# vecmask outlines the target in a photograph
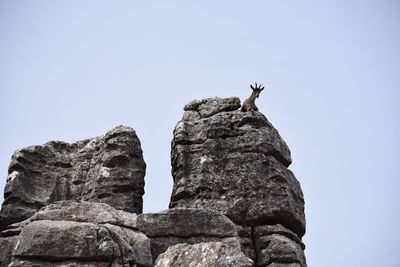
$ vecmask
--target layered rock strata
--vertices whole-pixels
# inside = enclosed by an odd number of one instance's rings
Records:
[[[212,242],[216,241],[221,242],[230,247],[240,247],[240,241],[236,229],[235,224],[226,217],[218,212],[212,210],[200,209],[170,209],[159,213],[147,214],[140,214],[138,220],[138,228],[151,239],[151,249],[154,261],[161,254],[165,252],[170,247],[181,243],[192,244],[196,244],[206,242]]]
[[[206,208],[221,212],[237,224],[237,228],[241,241],[243,252],[254,260],[257,266],[269,266],[275,264],[306,266],[301,238],[305,233],[304,198],[299,182],[288,168],[291,162],[290,150],[277,131],[261,112],[239,112],[240,100],[234,97],[224,99],[216,98],[194,101],[185,106],[183,119],[175,126],[171,156],[174,185],[169,208]]]
[[[0,247],[5,247],[5,256],[0,260],[1,266],[102,266],[111,266],[115,267],[124,266],[147,266],[153,263],[150,248],[150,239],[137,229],[137,214],[115,209],[107,204],[81,201],[70,201],[57,202],[47,206],[25,221],[8,226],[7,230],[0,232]]]
[[[119,126],[108,131],[105,136],[85,140],[70,144],[65,142],[53,141],[41,146],[33,146],[21,149],[15,152],[9,166],[9,171],[4,194],[4,200],[0,213],[0,230],[11,224],[28,218],[37,212],[40,208],[60,200],[82,200],[106,203],[118,209],[136,213],[142,213],[142,197],[144,190],[145,163],[143,159],[140,142],[135,132],[131,127]]]
[[[128,266],[134,267],[145,266],[163,266],[184,266],[188,262],[199,263],[195,266],[253,266],[253,261],[242,253],[240,249],[240,241],[234,223],[218,212],[210,210],[192,209],[170,209],[159,213],[139,215],[115,209],[107,204],[91,202],[70,200],[57,202],[44,207],[31,217],[24,221],[10,225],[4,231],[0,232],[0,266],[25,267],[44,266],[109,266],[113,267]],[[180,244],[184,249],[177,254]]]

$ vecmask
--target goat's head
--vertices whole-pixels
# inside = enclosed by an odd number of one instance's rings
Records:
[[[254,93],[256,98],[258,98],[261,92],[264,88],[262,85],[262,84],[257,85],[257,84],[256,82],[254,88],[253,85],[250,85],[250,86]]]

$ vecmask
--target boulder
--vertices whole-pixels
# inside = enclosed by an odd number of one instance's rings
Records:
[[[240,246],[234,246],[219,242],[207,242],[205,243],[200,243],[191,245],[189,244],[179,244],[168,248],[166,252],[160,255],[156,260],[155,267],[178,267],[189,266],[204,267],[249,267],[253,266],[253,261],[244,255],[240,250]]]
[[[112,238],[107,228],[103,226],[98,226],[92,223],[86,223],[66,221],[54,221],[42,220],[40,221],[35,221],[24,227],[19,237],[19,241],[13,253],[15,257],[30,258],[42,258],[55,261],[76,259],[103,261],[109,261],[115,256],[120,257],[121,255],[118,246]]]
[[[8,225],[25,220],[34,214],[41,208],[54,202],[62,200],[82,200],[105,203],[122,210],[133,213],[142,213],[142,197],[144,190],[145,163],[143,159],[140,142],[135,132],[132,128],[124,126],[118,126],[107,132],[105,136],[85,140],[70,144],[58,141],[54,141],[41,145],[24,148],[15,152],[9,166],[9,171],[4,194],[4,200],[0,213],[0,231]]]

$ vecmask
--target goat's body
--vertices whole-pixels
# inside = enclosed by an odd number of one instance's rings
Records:
[[[242,106],[241,109],[242,112],[253,111],[258,111],[258,107],[255,104],[255,97],[253,100],[252,96],[250,97],[244,101]]]
[[[258,111],[258,107],[255,104],[255,99],[258,98],[261,92],[264,88],[261,84],[258,86],[257,87],[257,83],[255,83],[255,86],[251,85],[250,86],[253,91],[250,97],[244,101],[241,110],[242,112],[253,111]]]

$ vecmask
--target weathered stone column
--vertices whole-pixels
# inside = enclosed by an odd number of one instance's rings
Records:
[[[304,198],[299,182],[288,168],[291,162],[290,151],[278,132],[261,112],[239,112],[240,100],[234,97],[225,99],[215,98],[193,101],[185,106],[183,117],[174,130],[171,155],[174,184],[169,208],[205,208],[219,211],[236,223],[241,240],[243,252],[255,261],[257,266],[306,266],[301,238],[305,233]]]

